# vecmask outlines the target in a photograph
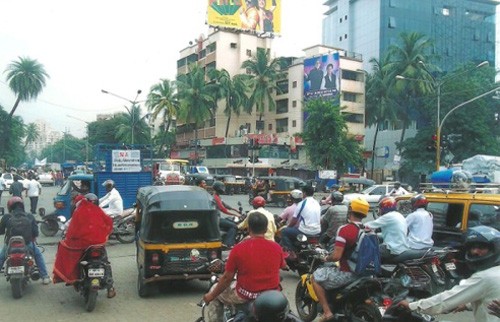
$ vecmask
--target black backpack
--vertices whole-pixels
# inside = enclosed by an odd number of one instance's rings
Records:
[[[21,212],[13,212],[9,221],[9,238],[13,236],[22,236],[27,244],[28,243],[32,242],[33,237],[32,228],[32,219],[28,217],[27,213]]]

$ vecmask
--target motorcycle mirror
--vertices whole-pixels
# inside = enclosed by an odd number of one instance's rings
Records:
[[[59,216],[57,217],[60,222],[65,223],[66,222],[66,218],[63,216]]]
[[[303,234],[298,234],[297,237],[296,237],[299,242],[305,242],[307,241],[307,237]]]

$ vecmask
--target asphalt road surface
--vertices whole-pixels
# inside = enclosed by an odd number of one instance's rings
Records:
[[[114,240],[110,240],[108,250],[109,258],[112,264],[117,296],[112,299],[106,299],[106,292],[99,292],[96,309],[90,313],[85,311],[83,298],[72,287],[59,284],[42,285],[39,281],[30,283],[25,294],[21,299],[13,300],[10,285],[0,274],[0,321],[142,321],[193,321],[200,316],[201,311],[197,304],[208,287],[208,282],[196,281],[168,283],[161,286],[159,292],[155,295],[145,299],[139,297],[136,290],[137,272],[135,260],[135,244],[121,244]],[[44,251],[44,255],[49,271],[52,271],[57,245],[60,238],[59,232],[55,237],[46,237],[42,235],[38,241]],[[295,312],[294,297],[295,288],[299,279],[297,274],[292,272],[282,272],[284,293],[289,300],[291,308]],[[52,199],[57,192],[58,187],[43,187],[39,207],[45,207],[48,214],[53,210]],[[236,208],[237,201],[241,201],[245,210],[249,209],[248,199],[245,195],[223,196],[223,200]],[[471,312],[439,316],[439,320],[458,321],[473,321]],[[0,205],[5,207],[8,197],[8,193],[3,193]],[[282,209],[270,207],[270,211],[278,215]]]

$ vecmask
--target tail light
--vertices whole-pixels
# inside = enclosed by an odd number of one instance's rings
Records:
[[[391,298],[385,297],[387,298],[383,298],[382,305],[387,308],[393,304],[393,302]]]
[[[9,265],[12,266],[23,266],[24,264],[24,254],[14,254],[9,256]]]
[[[29,259],[27,263],[29,267],[30,266],[34,266],[34,263],[33,259]]]
[[[102,257],[103,253],[103,252],[102,248],[93,248],[90,250],[89,257],[94,259]]]
[[[435,265],[439,266],[441,263],[438,257],[433,257],[431,263]]]
[[[218,258],[218,254],[217,251],[214,250],[210,252],[210,260],[212,260]]]
[[[25,245],[25,243],[21,241],[14,241],[10,243],[10,247],[15,248],[23,248]]]
[[[157,253],[153,253],[151,257],[151,261],[152,265],[158,265],[159,263],[159,254]]]

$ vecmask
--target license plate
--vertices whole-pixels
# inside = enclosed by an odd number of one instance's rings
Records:
[[[105,272],[105,269],[103,268],[89,268],[87,273],[89,277],[103,277]]]
[[[453,263],[445,263],[445,266],[448,271],[452,270],[456,270],[456,265]]]
[[[432,264],[432,269],[434,273],[438,273],[437,265],[436,264]]]
[[[13,267],[8,267],[7,273],[10,274],[24,274],[25,268],[24,266],[15,266]]]

